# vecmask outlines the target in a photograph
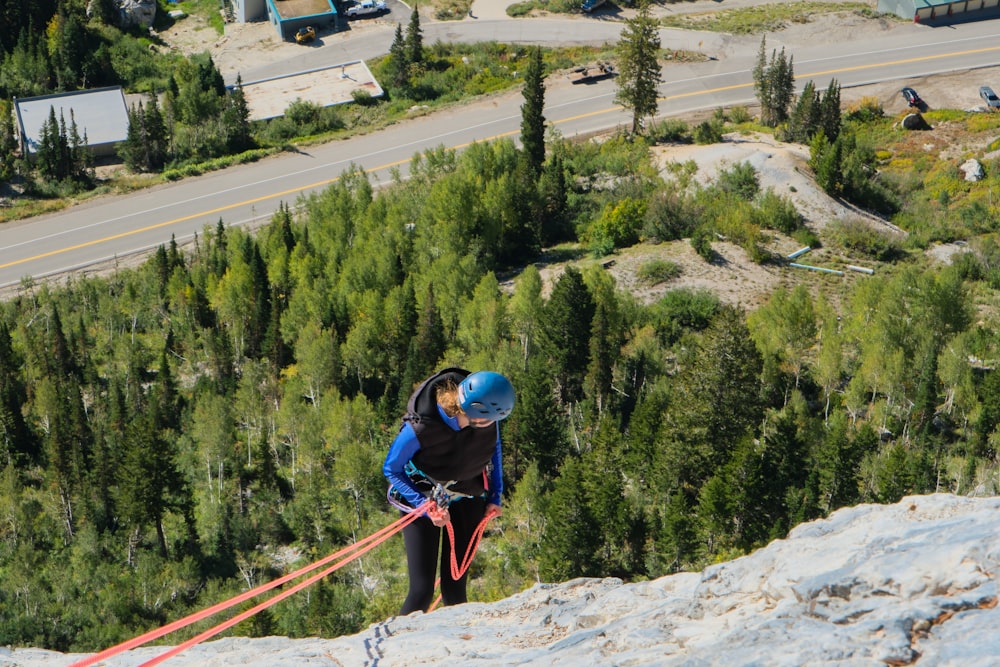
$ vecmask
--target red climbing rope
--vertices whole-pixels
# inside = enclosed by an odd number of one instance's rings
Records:
[[[489,521],[499,515],[498,511],[491,507],[473,532],[466,553],[463,558],[461,566],[459,566],[455,546],[454,529],[450,521],[446,526],[451,546],[450,563],[452,579],[457,581],[465,574],[470,566]],[[428,612],[433,611],[442,599],[440,593],[429,608]],[[435,585],[439,585],[439,578]]]
[[[468,548],[460,566],[457,561],[457,556],[455,548],[454,533],[454,529],[450,521],[446,526],[450,542],[452,546],[450,556],[450,560],[452,579],[457,580],[461,578],[466,572],[470,566],[489,521],[499,514],[495,509],[490,509],[485,515],[472,534]]]
[[[429,501],[417,511],[405,515],[373,534],[339,551],[296,571],[200,611],[73,663],[68,667],[88,667],[102,660],[139,646],[222,611],[319,568],[334,562],[330,567],[283,592],[171,649],[166,653],[145,663],[140,667],[151,667],[210,637],[215,635],[295,593],[357,558],[384,541],[418,518],[433,503]]]

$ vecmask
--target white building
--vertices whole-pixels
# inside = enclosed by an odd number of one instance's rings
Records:
[[[35,153],[40,142],[42,127],[50,117],[50,111],[54,111],[56,121],[64,120],[67,131],[73,121],[82,140],[86,136],[86,144],[95,156],[113,155],[118,143],[126,141],[128,129],[128,111],[123,90],[120,86],[86,90],[15,99],[14,104],[17,130],[22,152],[26,156]]]

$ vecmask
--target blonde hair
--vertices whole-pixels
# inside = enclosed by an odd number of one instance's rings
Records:
[[[441,406],[449,417],[453,417],[464,413],[459,403],[458,390],[458,386],[453,380],[444,380],[436,385],[435,392],[435,399]]]

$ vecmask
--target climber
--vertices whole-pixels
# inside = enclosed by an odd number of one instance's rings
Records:
[[[431,604],[439,561],[441,595],[445,606],[467,602],[465,572],[456,580],[448,566],[451,553],[465,554],[484,516],[499,516],[502,490],[501,440],[498,422],[511,414],[515,400],[514,388],[504,375],[489,371],[471,372],[458,368],[447,368],[426,379],[411,395],[401,428],[391,446],[382,469],[390,484],[389,500],[404,512],[424,504],[429,497],[438,501],[426,514],[403,529],[409,576],[409,591],[400,612],[402,616],[417,610],[427,611]],[[455,545],[450,544],[448,532],[441,530],[451,522]]]

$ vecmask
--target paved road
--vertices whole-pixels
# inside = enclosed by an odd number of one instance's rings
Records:
[[[518,134],[522,96],[517,92],[399,124],[374,134],[317,146],[294,153],[125,196],[104,198],[55,214],[0,225],[0,287],[9,292],[27,278],[40,279],[120,260],[169,242],[172,236],[182,244],[222,219],[227,226],[265,222],[280,202],[293,203],[300,197],[332,183],[351,164],[363,166],[377,183],[389,181],[392,169],[405,175],[407,163],[415,153],[434,146],[463,147],[471,142]],[[943,28],[905,27],[876,42],[794,45],[795,69],[801,84],[812,78],[822,89],[833,76],[845,87],[1000,64],[1000,47],[996,39],[997,20]],[[707,54],[717,48],[718,60],[702,63],[668,65],[664,71],[660,112],[669,115],[753,101],[751,66],[759,40],[733,40],[721,35],[663,31],[663,45],[694,49],[696,39]],[[480,21],[430,25],[425,30],[425,43],[443,39],[600,43],[613,40],[621,24],[609,22],[542,20],[524,21]],[[582,135],[629,123],[629,117],[613,104],[615,85],[612,80],[590,85],[572,85],[558,78],[547,82],[545,117],[565,136]],[[374,50],[367,58],[387,50],[392,34],[383,46],[369,36],[363,48]],[[334,63],[340,56],[332,51],[312,50],[309,55]],[[780,34],[769,38],[768,45],[781,46]],[[298,57],[294,67],[312,66]],[[352,51],[356,59],[360,45]]]

